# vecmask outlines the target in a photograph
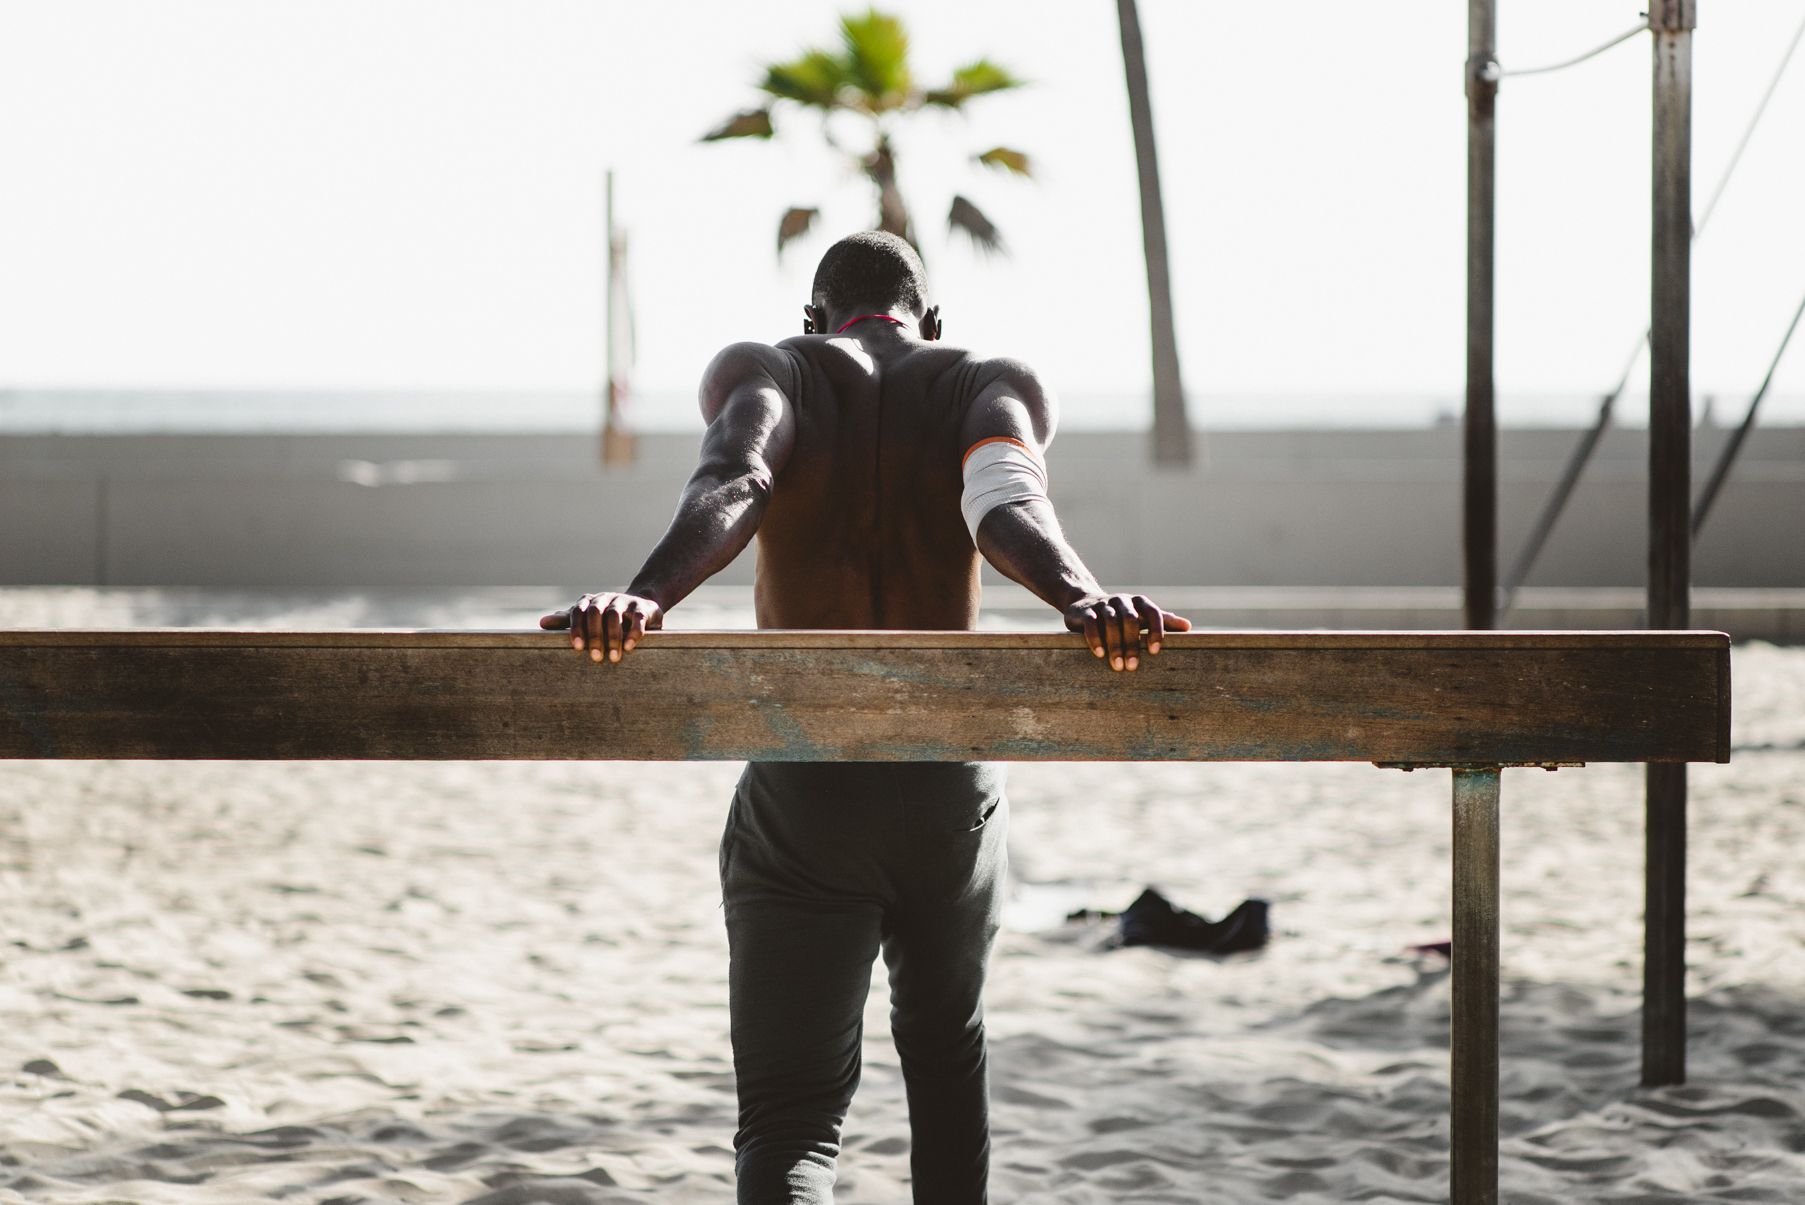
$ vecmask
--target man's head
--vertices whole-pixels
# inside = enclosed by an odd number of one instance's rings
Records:
[[[811,290],[811,305],[804,312],[815,330],[826,334],[829,316],[851,317],[861,313],[889,313],[898,309],[923,319],[927,314],[925,269],[919,256],[906,240],[883,231],[866,231],[844,237],[828,249],[819,262]]]

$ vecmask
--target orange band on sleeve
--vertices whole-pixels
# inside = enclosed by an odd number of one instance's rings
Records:
[[[973,453],[988,445],[1000,442],[1013,444],[1021,448],[1038,461],[1039,457],[1035,450],[1021,440],[1008,436],[993,436],[979,440],[968,448],[963,455],[961,461],[962,469]]]

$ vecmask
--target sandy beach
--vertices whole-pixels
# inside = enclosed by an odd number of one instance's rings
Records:
[[[715,848],[738,766],[603,763],[0,763],[0,1202],[703,1202],[731,1200],[734,1108]],[[1447,962],[1409,949],[1449,934],[1447,776],[1350,766],[1022,765],[1011,770],[1013,902],[989,989],[995,1136],[993,1199],[1004,1203],[1435,1201],[1447,1194]],[[1691,1083],[1654,1092],[1637,1088],[1642,878],[1641,769],[1618,765],[1504,776],[1503,1186],[1507,1202],[1801,1202],[1805,1182],[1805,649],[1747,645],[1735,649],[1735,761],[1691,772]],[[530,624],[538,612],[515,593],[385,599],[75,590],[0,590],[0,627],[165,624],[504,626]],[[909,1200],[903,1097],[880,978],[866,1015],[865,1080],[848,1124],[839,1199],[876,1205]],[[1121,909],[1147,884],[1212,917],[1250,895],[1272,900],[1273,941],[1265,951],[1219,959],[1112,945],[1110,921],[1065,922],[1072,909]],[[690,627],[743,625],[746,617],[700,607],[672,614]]]

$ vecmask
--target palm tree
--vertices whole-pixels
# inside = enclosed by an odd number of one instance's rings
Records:
[[[1177,352],[1164,217],[1142,35],[1135,0],[1117,0],[1120,32],[1138,174],[1149,298],[1154,396],[1153,454],[1157,465],[1186,466],[1192,461],[1192,448]]]
[[[954,70],[949,83],[928,90],[916,86],[909,60],[909,37],[901,20],[873,9],[860,16],[841,17],[839,49],[808,49],[792,60],[767,65],[760,89],[768,99],[759,107],[737,113],[704,136],[703,141],[774,136],[773,111],[785,104],[817,112],[827,144],[847,156],[875,188],[877,208],[875,228],[899,235],[920,250],[911,213],[898,185],[893,134],[898,120],[929,107],[962,113],[973,98],[1020,87],[1025,82],[985,57]],[[948,216],[948,228],[960,230],[984,253],[1002,251],[1004,242],[996,226],[966,196],[954,195]],[[1028,156],[1019,150],[998,146],[973,156],[977,163],[1025,178],[1032,175]],[[779,219],[777,251],[810,230],[820,213],[816,207],[792,207]],[[839,113],[865,118],[869,141],[855,147],[843,145],[828,124]]]

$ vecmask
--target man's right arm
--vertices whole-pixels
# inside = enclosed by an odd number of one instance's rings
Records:
[[[752,539],[795,438],[795,418],[791,400],[798,388],[795,365],[784,351],[761,344],[731,344],[717,355],[704,374],[699,399],[706,426],[699,463],[685,487],[670,526],[626,590],[586,594],[574,606],[542,617],[542,628],[571,631],[573,647],[597,661],[618,662],[647,630],[662,626],[663,613],[732,561]]]
[[[1045,490],[1044,456],[1057,425],[1057,403],[1026,364],[1000,360],[993,365],[993,378],[967,410],[962,437],[968,518],[980,509],[973,537],[979,552],[997,569],[1060,611],[1069,629],[1082,632],[1091,651],[1117,671],[1137,669],[1144,631],[1148,653],[1157,655],[1165,630],[1188,631],[1189,620],[1162,610],[1146,596],[1107,592],[1067,541]],[[986,447],[1018,459],[1017,479],[1039,474],[1040,488],[1010,489],[982,479],[984,460],[998,460]],[[1032,495],[986,506],[986,493],[1000,488],[1004,494],[1016,492]]]

